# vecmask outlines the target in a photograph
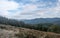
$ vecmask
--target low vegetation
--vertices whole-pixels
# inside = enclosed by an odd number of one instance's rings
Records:
[[[30,29],[19,27],[12,26],[8,25],[9,26],[0,24],[0,38],[60,38],[60,34],[55,33],[51,32],[37,31],[39,30]]]
[[[60,38],[60,34],[55,33],[51,32],[45,32],[36,30],[23,28],[19,28],[19,33],[15,35],[19,38]]]

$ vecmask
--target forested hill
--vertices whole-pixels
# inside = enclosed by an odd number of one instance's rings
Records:
[[[3,24],[15,26],[19,26],[24,24],[24,22],[13,19],[10,19],[0,16],[0,24]]]
[[[60,24],[60,18],[35,18],[37,19],[25,20],[24,21],[25,23],[32,24],[44,23],[56,23]]]
[[[10,19],[0,16],[0,23],[3,23],[4,25],[4,23],[8,24],[8,22],[11,23],[9,22],[15,23],[13,22],[19,23],[17,22],[21,23],[22,21],[27,24],[34,24],[45,23],[55,23],[60,24],[60,18],[39,18],[28,20],[20,20]]]
[[[21,27],[19,26],[25,26],[25,24],[46,24],[44,23],[50,24],[48,23],[52,24],[55,24],[60,25],[60,18],[39,18],[28,20],[20,20],[22,21],[14,19],[10,19],[0,16],[0,24],[5,24],[15,26]]]
[[[11,26],[20,27],[32,29],[43,31],[50,32],[60,33],[60,18],[47,18],[49,19],[45,18],[46,19],[43,18],[31,20],[27,21],[29,23],[27,23],[24,21],[25,22],[13,19],[10,19],[3,17],[0,16],[0,24],[11,25]],[[30,21],[32,22],[29,22]],[[32,24],[31,25],[31,23],[32,23]]]

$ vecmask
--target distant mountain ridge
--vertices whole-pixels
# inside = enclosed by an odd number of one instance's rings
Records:
[[[6,24],[10,23],[8,24],[14,23],[20,23],[20,21],[22,21],[26,23],[27,24],[33,24],[44,23],[53,23],[57,24],[55,23],[60,24],[60,18],[39,18],[28,20],[22,20],[10,19],[0,16],[0,23],[2,24]],[[15,24],[15,25],[16,25],[17,24]]]
[[[44,23],[60,23],[60,18],[35,18],[37,19],[28,20],[24,20],[25,23],[32,24]]]

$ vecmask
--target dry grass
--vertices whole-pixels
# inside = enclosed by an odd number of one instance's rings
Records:
[[[53,33],[51,32],[47,32],[39,31],[31,29],[21,28],[19,28],[19,33],[16,35],[19,37],[21,37],[22,34],[22,38],[60,38],[60,34]]]
[[[8,25],[0,25],[0,38],[60,38],[60,34],[58,34],[50,32],[46,32],[35,30],[31,29],[23,28],[20,27],[20,28]]]

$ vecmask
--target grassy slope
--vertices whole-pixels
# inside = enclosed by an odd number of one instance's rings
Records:
[[[51,32],[47,32],[39,31],[31,29],[23,28],[20,27],[20,28],[8,25],[1,25],[0,23],[0,38],[60,38],[60,34],[53,33]]]

